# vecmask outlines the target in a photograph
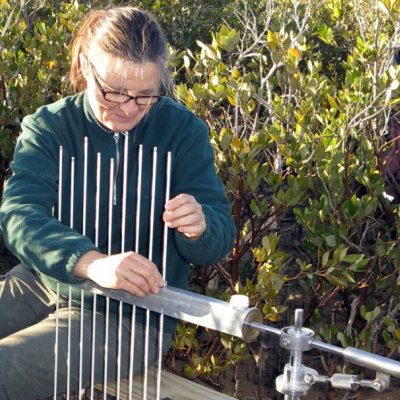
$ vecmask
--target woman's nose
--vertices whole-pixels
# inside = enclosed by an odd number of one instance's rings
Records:
[[[127,115],[131,115],[135,114],[138,109],[138,105],[137,105],[135,100],[132,99],[126,103],[121,104],[121,110]]]

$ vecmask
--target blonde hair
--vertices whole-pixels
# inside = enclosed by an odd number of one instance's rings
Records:
[[[83,75],[80,58],[80,53],[87,57],[90,46],[94,43],[107,54],[139,64],[146,62],[152,62],[156,64],[160,73],[160,93],[166,93],[170,91],[172,83],[171,77],[167,65],[167,51],[165,38],[157,21],[149,14],[139,9],[132,7],[120,7],[107,10],[96,10],[89,13],[74,38],[72,43],[70,77],[71,86],[76,91],[86,90],[86,80]]]

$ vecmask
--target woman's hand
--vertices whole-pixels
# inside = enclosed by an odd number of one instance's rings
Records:
[[[161,286],[166,286],[155,264],[146,258],[137,253],[129,252],[107,256],[96,251],[89,251],[80,258],[74,268],[74,274],[78,277],[90,279],[104,288],[124,290],[138,297],[143,297],[151,293],[157,294]]]
[[[169,228],[175,228],[180,232],[186,236],[193,239],[198,239],[203,234],[206,229],[206,224],[205,217],[203,213],[201,205],[196,200],[193,196],[186,194],[181,194],[167,202],[163,216],[163,219]]]

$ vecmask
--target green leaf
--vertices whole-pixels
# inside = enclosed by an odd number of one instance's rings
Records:
[[[213,353],[211,356],[211,363],[214,365],[212,366],[216,366],[217,362],[217,359]]]
[[[275,33],[273,31],[269,30],[268,29],[267,36],[267,41],[269,45],[271,48],[272,49],[278,46],[279,42],[277,37]]]
[[[197,45],[201,48],[205,55],[207,57],[213,60],[217,61],[219,58],[217,52],[213,47],[206,44],[198,40],[196,40]]]
[[[262,214],[255,199],[252,199],[250,204],[250,208],[253,213],[258,217],[261,217],[262,215]]]
[[[350,272],[345,270],[341,271],[341,274],[346,281],[352,284],[355,284],[356,282],[354,278]]]
[[[330,253],[329,251],[328,251],[324,253],[322,257],[322,267],[325,267],[327,264],[329,259]]]
[[[362,260],[364,256],[363,254],[351,254],[344,256],[342,259],[342,261],[353,264],[354,263],[356,263]]]
[[[231,135],[228,133],[224,133],[221,140],[221,147],[224,152],[228,151],[231,143]]]
[[[341,278],[340,278],[336,276],[331,275],[329,276],[325,276],[326,280],[331,284],[338,287],[347,287],[347,282]]]
[[[327,245],[330,247],[336,247],[336,239],[334,235],[328,235],[324,237]]]
[[[332,28],[328,27],[326,24],[322,24],[322,25],[318,27],[318,37],[324,42],[329,45],[334,44],[335,44],[335,42],[333,36],[333,32]]]

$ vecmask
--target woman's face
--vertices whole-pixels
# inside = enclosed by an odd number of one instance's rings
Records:
[[[87,92],[89,103],[93,111],[96,118],[109,129],[120,132],[130,130],[136,126],[148,111],[151,106],[145,105],[137,105],[135,101],[131,100],[123,104],[114,103],[105,99],[103,94],[110,92],[125,94],[132,96],[154,96],[158,94],[160,79],[160,74],[156,64],[149,62],[138,64],[108,55],[100,51],[89,51],[88,57],[83,62],[83,72],[87,82]]]

